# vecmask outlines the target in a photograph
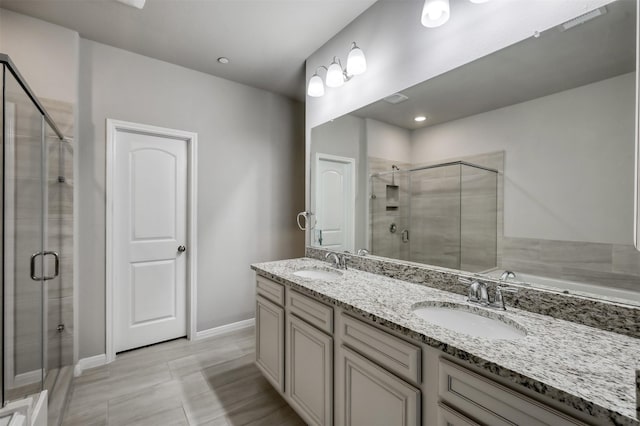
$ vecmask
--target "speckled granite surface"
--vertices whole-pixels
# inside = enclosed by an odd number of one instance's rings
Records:
[[[636,425],[636,368],[640,368],[640,340],[519,309],[512,309],[505,312],[489,311],[491,316],[499,315],[527,330],[527,337],[512,341],[503,340],[499,343],[458,333],[430,324],[413,314],[412,307],[416,304],[427,301],[468,305],[472,309],[481,309],[466,302],[465,297],[424,285],[417,285],[383,276],[353,269],[342,271],[343,275],[331,281],[301,278],[293,274],[296,270],[312,268],[328,269],[328,263],[313,259],[303,258],[251,265],[259,274],[313,296],[401,333],[412,339],[423,342],[444,352],[574,408],[591,414],[599,424]]]
[[[593,299],[576,295],[569,295],[551,290],[519,286],[519,293],[506,295],[507,305],[532,312],[550,316],[633,337],[640,338],[640,308],[619,303],[614,300]],[[431,287],[459,294],[466,295],[467,288],[457,282],[458,276],[473,277],[478,275],[411,263],[371,256],[346,255],[350,266],[356,269]],[[306,257],[323,260],[327,251],[312,247],[306,247]],[[496,280],[483,277],[483,281],[495,285]]]

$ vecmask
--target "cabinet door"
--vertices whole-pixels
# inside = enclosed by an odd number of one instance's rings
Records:
[[[284,309],[257,295],[256,300],[256,364],[267,378],[278,391],[284,392]]]
[[[414,426],[420,424],[420,391],[394,375],[346,347],[341,346],[338,357],[338,366],[336,375],[341,381],[337,387],[337,422],[342,425],[351,426],[390,426]]]
[[[287,321],[287,363],[287,393],[290,403],[309,424],[316,425],[331,425],[333,421],[333,339],[319,330],[290,314]]]

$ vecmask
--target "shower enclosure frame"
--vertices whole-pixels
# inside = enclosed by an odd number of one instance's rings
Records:
[[[2,132],[2,149],[0,153],[3,169],[2,175],[0,178],[2,195],[0,202],[2,209],[2,241],[0,247],[0,255],[2,259],[0,267],[3,285],[0,294],[0,301],[2,308],[0,319],[0,349],[3,359],[0,365],[0,396],[3,407],[6,403],[5,386],[6,381],[5,360],[6,353],[5,334],[5,266],[5,256],[7,252],[6,239],[7,233],[5,215],[5,172],[7,164],[6,148],[7,120],[6,98],[7,72],[11,74],[13,80],[17,83],[39,113],[41,117],[41,133],[40,184],[43,191],[46,183],[46,125],[52,130],[60,141],[64,141],[64,136],[52,118],[38,99],[8,55],[0,52],[0,68],[2,72],[2,91],[0,101],[1,109],[0,113]],[[41,274],[39,278],[34,273],[35,258],[40,255],[45,256],[45,249],[44,245],[47,216],[45,210],[44,191],[41,195],[40,230],[40,240],[41,252],[32,254],[31,278],[35,281],[45,281],[44,272],[44,258],[41,264]],[[41,320],[40,341],[41,388],[44,388],[45,355],[46,341],[45,314],[43,294],[41,291]],[[58,273],[59,260],[56,253],[56,267],[55,277]],[[18,146],[14,143],[14,149]]]
[[[447,167],[459,166],[458,195],[459,196],[458,203],[459,218],[458,228],[459,240],[458,267],[455,269],[461,269],[462,261],[462,252],[463,190],[463,167],[468,167],[492,173],[495,177],[495,222],[496,229],[493,250],[496,266],[498,262],[498,213],[500,208],[499,191],[499,178],[500,174],[499,170],[492,168],[483,166],[462,160],[457,160],[453,161],[446,161],[441,163],[425,165],[402,170],[396,168],[389,171],[371,173],[369,176],[369,183],[370,201],[378,198],[374,191],[373,179],[391,175],[393,178],[397,174],[404,174],[408,177],[407,180],[409,195],[409,215],[408,220],[411,222],[413,212],[412,205],[413,197],[411,173]],[[374,239],[374,226],[375,210],[371,204],[369,206],[370,211],[369,216],[370,224],[369,229],[369,245],[372,253],[375,254]],[[409,258],[402,260],[416,261],[411,257],[411,247],[409,250]],[[408,237],[409,245],[411,245],[410,239],[412,238]],[[449,267],[441,265],[432,265],[434,266]]]

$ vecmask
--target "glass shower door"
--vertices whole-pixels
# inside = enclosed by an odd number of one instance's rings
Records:
[[[3,103],[4,121],[3,147],[4,163],[3,187],[4,192],[3,279],[4,283],[3,304],[4,341],[3,358],[3,391],[4,401],[14,400],[41,391],[46,370],[44,361],[46,318],[46,304],[44,288],[47,256],[45,252],[45,200],[44,121],[42,115],[11,73],[3,66],[5,86]]]

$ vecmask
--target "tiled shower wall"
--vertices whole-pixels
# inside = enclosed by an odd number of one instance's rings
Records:
[[[433,219],[426,223],[414,221],[409,228],[411,233],[411,252],[401,245],[399,233],[395,235],[382,232],[374,232],[372,241],[375,254],[385,257],[413,261],[458,269],[458,261],[462,270],[476,272],[486,269],[486,265],[491,264],[490,247],[495,241],[496,249],[496,259],[494,264],[500,268],[536,275],[640,291],[640,252],[630,245],[521,238],[504,236],[504,152],[498,152],[481,155],[452,159],[452,161],[460,160],[498,170],[497,199],[492,199],[491,192],[483,191],[491,186],[486,175],[469,173],[467,177],[474,188],[462,197],[464,210],[478,212],[461,221],[463,227],[468,220],[466,236],[461,242],[460,259],[455,248],[459,228],[455,225],[459,220],[455,199],[458,189],[453,187],[447,189],[446,171],[428,176],[421,185],[412,187],[412,200],[415,208],[427,210]],[[408,209],[408,193],[404,192],[399,210],[390,214],[384,211],[384,200],[372,200],[370,213],[374,219],[369,225],[384,231],[390,220],[408,221],[408,215],[401,212]],[[478,223],[488,216],[482,211],[490,209],[495,201],[497,208],[497,227],[495,239],[486,233],[491,229]],[[370,173],[391,170],[392,161],[369,157]],[[427,201],[419,192],[428,190],[437,196]],[[401,169],[415,168],[428,164],[402,164]],[[379,180],[380,187],[374,186],[375,194],[382,194],[384,181]]]
[[[380,256],[403,260],[410,260],[409,244],[403,243],[401,235],[402,231],[409,228],[409,189],[407,173],[395,173],[393,179],[391,173],[380,177],[375,177],[370,180],[370,207],[369,234],[370,238],[369,245],[369,250]],[[410,169],[411,165],[390,160],[368,157],[369,174],[388,172],[392,170],[392,166],[395,165],[402,170]],[[398,186],[398,200],[390,203],[387,202],[387,186],[393,183]],[[397,231],[391,232],[390,227],[394,223]]]
[[[477,272],[497,266],[501,247],[499,243],[502,235],[502,181],[496,178],[495,173],[466,166],[455,165],[411,172],[411,184],[407,173],[396,173],[395,182],[400,188],[400,202],[397,210],[387,211],[386,185],[391,184],[391,174],[373,179],[373,194],[377,197],[371,199],[370,223],[371,249],[375,255]],[[501,171],[503,170],[504,154],[499,152],[485,155],[457,159]],[[430,164],[400,164],[384,159],[368,157],[370,173],[391,171],[391,164],[397,164],[403,171]],[[409,229],[410,243],[402,242],[401,233],[402,229]],[[394,234],[389,232],[390,223],[396,223],[399,230]]]

